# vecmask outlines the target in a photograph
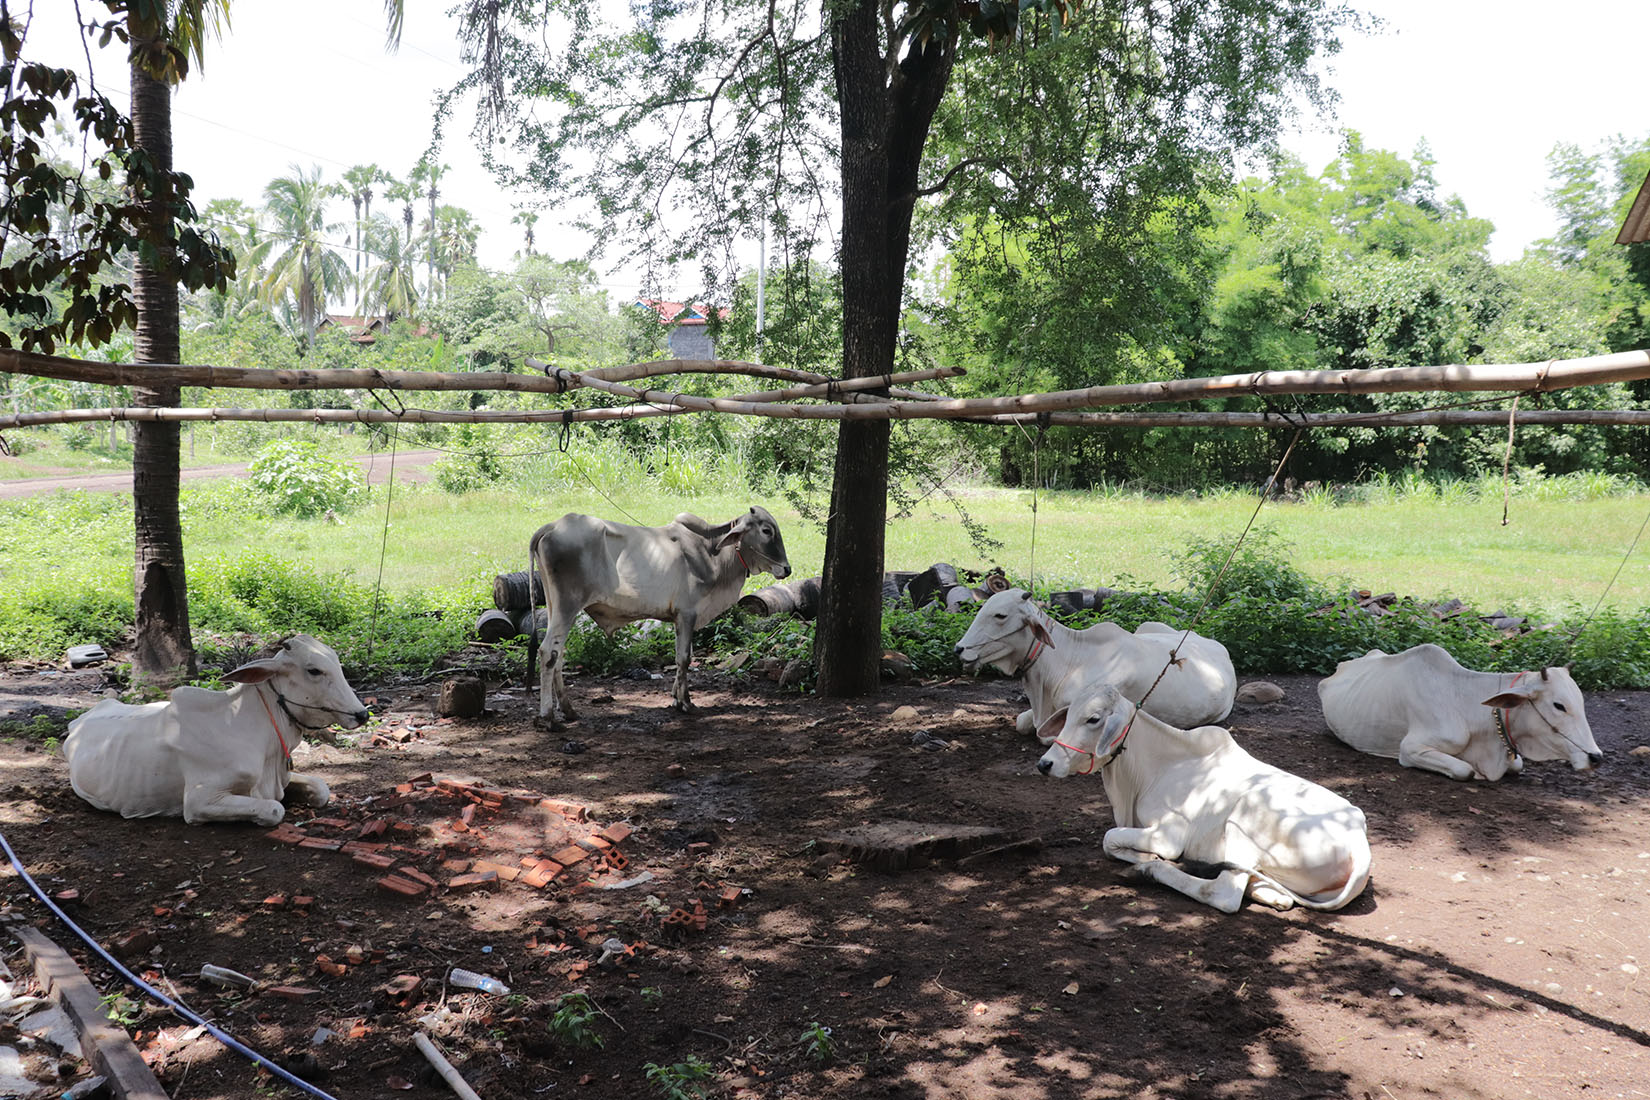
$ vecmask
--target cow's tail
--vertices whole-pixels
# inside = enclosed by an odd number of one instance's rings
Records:
[[[1347,854],[1343,862],[1347,875],[1339,888],[1332,894],[1302,895],[1265,873],[1255,869],[1247,869],[1254,879],[1262,882],[1291,897],[1304,908],[1327,911],[1340,909],[1358,897],[1366,887],[1370,876],[1372,860],[1369,848],[1365,844],[1360,851]]]
[[[525,679],[526,690],[530,693],[534,687],[540,637],[537,622],[537,605],[534,594],[534,580],[538,580],[545,595],[547,609],[549,588],[548,577],[538,577],[538,563],[537,546],[543,530],[541,526],[529,539],[529,559],[527,575],[527,583],[529,591],[529,604],[526,622],[528,641]]]

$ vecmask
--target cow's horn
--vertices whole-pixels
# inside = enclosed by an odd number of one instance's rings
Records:
[[[1022,600],[1030,600],[1032,597],[1032,592],[1028,591],[1022,591]]]
[[[1544,666],[1541,670],[1541,678],[1545,681],[1549,679],[1548,669]]]

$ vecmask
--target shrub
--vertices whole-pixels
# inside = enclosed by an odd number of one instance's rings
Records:
[[[491,487],[505,477],[505,467],[496,448],[492,446],[490,436],[482,429],[474,425],[462,424],[453,432],[452,445],[463,449],[445,454],[433,464],[433,476],[438,486],[447,493],[460,494]]]
[[[328,511],[342,511],[358,500],[365,491],[364,476],[355,464],[320,453],[315,443],[305,440],[280,439],[267,444],[249,466],[252,484],[268,497],[275,513],[310,518]]]

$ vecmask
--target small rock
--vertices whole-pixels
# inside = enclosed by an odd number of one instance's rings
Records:
[[[652,678],[652,673],[647,669],[640,667],[633,667],[624,674],[625,678],[634,681],[650,681]]]
[[[902,705],[894,710],[891,716],[891,722],[900,723],[914,721],[919,718],[919,712],[915,707],[908,705]]]
[[[665,768],[667,776],[674,778],[679,778],[684,777],[687,773],[685,766],[679,763],[671,763]]]
[[[913,735],[911,741],[912,745],[931,751],[940,751],[949,748],[949,742],[933,735],[925,730],[917,730]]]
[[[1650,756],[1650,746],[1638,746],[1629,751],[1629,755],[1641,757]]]
[[[589,748],[584,742],[576,740],[570,740],[563,743],[560,747],[560,751],[565,754],[571,755],[575,755],[583,753]]]
[[[788,687],[798,685],[805,680],[810,667],[808,661],[803,658],[793,658],[785,666],[778,681],[780,687]]]
[[[1249,704],[1268,704],[1278,702],[1284,699],[1286,694],[1282,687],[1270,681],[1252,681],[1242,685],[1236,692],[1236,701]]]
[[[1405,994],[1401,988],[1395,986],[1388,990],[1388,995],[1393,998],[1402,998]]]

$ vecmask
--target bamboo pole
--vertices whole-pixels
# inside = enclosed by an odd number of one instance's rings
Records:
[[[0,415],[0,430],[71,423],[104,423],[112,420],[193,422],[340,423],[437,423],[441,424],[576,423],[697,414],[703,410],[642,405],[555,410],[488,410],[274,409],[125,407]],[[1650,410],[1517,410],[1452,410],[1392,412],[1316,413],[1285,416],[1264,412],[1050,413],[1048,423],[1064,426],[1134,428],[1161,427],[1225,427],[1247,429],[1434,426],[1505,427],[1510,417],[1516,425],[1650,426]],[[990,425],[1037,424],[1041,419],[1036,414],[1000,414],[987,417],[953,417],[947,418]]]

